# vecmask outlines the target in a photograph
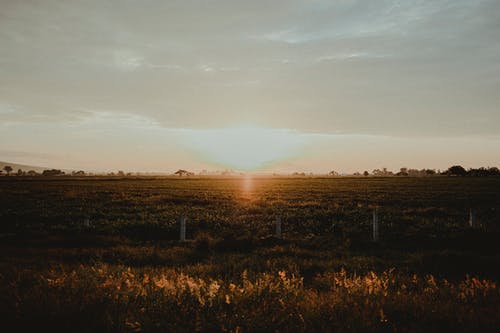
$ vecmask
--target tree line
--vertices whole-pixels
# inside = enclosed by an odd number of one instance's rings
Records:
[[[432,169],[422,169],[400,168],[400,172],[395,172],[391,171],[386,168],[379,169],[375,169],[371,172],[365,171],[362,173],[356,172],[351,175],[355,176],[371,176],[386,177],[390,176],[409,177],[438,176],[470,176],[477,177],[500,176],[500,171],[498,167],[488,167],[472,168],[466,169],[460,165],[454,165],[443,171]],[[330,176],[337,176],[340,174],[335,171],[331,171],[327,174]],[[299,173],[295,172],[293,176],[305,176],[305,173]]]
[[[374,169],[371,173],[365,170],[363,173],[355,172],[350,176],[370,176],[385,177],[389,176],[410,177],[434,176],[438,175],[445,176],[468,176],[477,177],[500,176],[500,171],[498,167],[488,167],[472,168],[466,169],[460,165],[454,165],[444,171],[432,169],[422,169],[400,168],[400,172],[395,172],[391,171],[386,168],[378,169]],[[59,169],[51,169],[43,170],[41,173],[34,170],[24,171],[20,169],[13,173],[13,168],[7,164],[0,172],[0,176],[75,176],[79,177],[86,176],[95,176],[96,174],[86,172],[82,170],[67,173]],[[119,177],[132,176],[135,174],[128,172],[126,173],[120,170],[117,172],[111,172],[102,175],[109,176],[117,176]],[[180,169],[173,175],[182,176],[194,176],[196,173]],[[307,174],[303,172],[294,172],[291,176],[315,176],[311,173]],[[338,172],[332,170],[327,174],[330,176],[341,176]],[[134,175],[140,175],[138,172]]]
[[[6,176],[62,176],[66,175],[77,176],[84,176],[88,174],[81,170],[79,171],[74,171],[68,174],[60,169],[51,169],[43,170],[42,172],[38,172],[34,170],[30,170],[26,171],[18,168],[17,172],[12,173],[14,171],[12,167],[6,164],[0,172],[0,175],[3,175],[4,170]]]

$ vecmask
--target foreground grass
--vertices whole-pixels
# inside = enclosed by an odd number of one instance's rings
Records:
[[[347,273],[343,270],[318,275],[306,286],[302,278],[283,271],[259,274],[249,279],[250,273],[245,271],[235,280],[206,279],[186,275],[174,269],[154,268],[135,269],[126,266],[99,264],[78,266],[73,269],[61,266],[43,270],[16,270],[0,275],[2,323],[19,331],[41,330],[83,332],[99,331],[108,332],[200,331],[261,332],[277,331],[394,332],[466,332],[470,331],[493,332],[500,327],[500,289],[495,282],[470,277],[457,281],[438,280],[432,275],[419,276],[399,273],[393,269],[378,274],[373,272],[361,275]]]

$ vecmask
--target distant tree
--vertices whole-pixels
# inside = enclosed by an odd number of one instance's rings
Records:
[[[184,176],[193,176],[194,174],[195,173],[186,170],[180,169],[173,174],[177,175],[181,177]]]
[[[500,171],[498,168],[494,167],[484,168],[486,167],[479,167],[481,168],[474,169],[472,168],[468,170],[467,174],[468,176],[483,177],[492,176],[496,176],[500,175]]]
[[[43,176],[60,176],[65,174],[64,172],[58,169],[52,169],[48,170],[44,170],[42,173]]]
[[[18,169],[17,173],[15,174],[18,176],[23,176],[23,174],[24,174],[22,169]]]
[[[86,175],[84,171],[82,170],[78,170],[80,171],[74,171],[72,172],[72,176],[84,176]]]
[[[330,176],[339,176],[339,173],[334,170],[331,171],[327,174]]]
[[[425,172],[426,175],[431,176],[436,174],[436,171],[433,169],[426,169]]]
[[[483,176],[487,176],[487,170],[484,168],[479,168],[475,169],[471,168],[467,171],[467,175],[470,176],[480,177]]]
[[[396,176],[409,176],[408,169],[404,167],[399,169],[401,170],[397,173],[396,172]]]
[[[120,170],[117,172],[117,176],[124,177],[122,176],[126,176],[125,175],[124,171]]]
[[[368,171],[364,171],[363,174],[365,177],[368,176],[369,176],[369,172]]]
[[[487,170],[489,170],[489,174],[493,176],[500,176],[500,172],[499,168],[495,167],[491,167]]]
[[[11,166],[7,165],[5,167],[4,165],[3,171],[4,169],[7,173],[7,175],[10,175],[10,173],[13,169]]]
[[[29,176],[37,176],[38,174],[37,172],[33,170],[29,170],[26,174]]]
[[[381,169],[383,170],[378,169],[374,169],[372,172],[373,175],[376,176],[380,176],[384,177],[386,176],[390,176],[394,175],[392,171],[390,171],[386,168]]]
[[[463,167],[459,165],[456,165],[451,167],[445,172],[447,175],[458,176],[464,176],[468,173],[467,172]]]

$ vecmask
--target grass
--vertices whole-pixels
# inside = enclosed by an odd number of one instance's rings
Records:
[[[438,332],[446,331],[465,332],[469,331],[494,332],[500,323],[498,314],[499,290],[495,282],[468,277],[459,281],[436,280],[433,276],[401,275],[392,270],[379,273],[369,272],[363,275],[349,274],[344,270],[317,275],[307,287],[302,278],[279,271],[275,274],[263,273],[250,280],[246,270],[235,280],[205,279],[184,274],[175,269],[155,268],[132,269],[125,266],[100,265],[81,265],[73,269],[53,268],[38,273],[19,271],[1,277],[2,295],[8,305],[1,308],[5,324],[17,325],[18,330],[38,328],[53,331],[135,331],[152,332],[159,331],[249,331],[253,332],[286,331],[361,332],[371,331]]]
[[[31,178],[1,177],[0,182],[2,205],[0,212],[0,312],[4,325],[18,331],[48,330],[61,331],[153,332],[158,331],[325,331],[346,332],[495,331],[500,325],[500,290],[497,285],[500,271],[499,235],[500,179],[441,177],[415,178],[256,178],[249,191],[245,191],[240,178]],[[381,222],[381,241],[371,242],[371,212],[377,206]],[[188,242],[178,243],[178,220],[182,213],[188,216]],[[274,219],[282,215],[284,239],[273,239]],[[477,225],[471,229],[467,223],[469,208],[474,209]],[[89,228],[83,224],[86,218],[93,222]]]

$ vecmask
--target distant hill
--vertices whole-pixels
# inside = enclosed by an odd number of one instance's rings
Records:
[[[28,171],[33,170],[39,173],[43,172],[45,170],[50,169],[54,169],[51,167],[47,167],[33,166],[20,164],[0,161],[0,170],[3,170],[4,166],[8,165],[12,167],[13,171],[13,173],[17,172],[18,168],[24,171]],[[65,169],[61,169],[62,171],[67,172],[71,172],[72,170]]]

